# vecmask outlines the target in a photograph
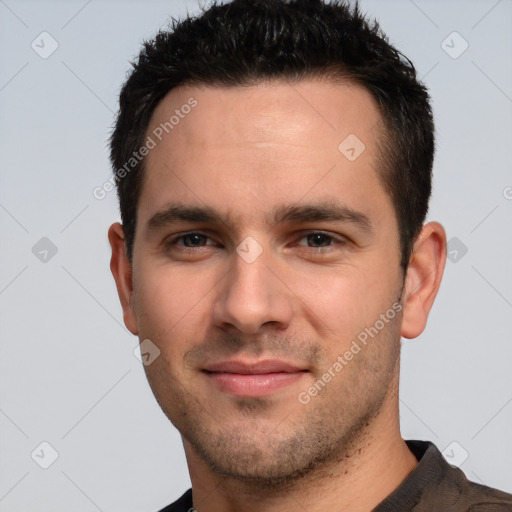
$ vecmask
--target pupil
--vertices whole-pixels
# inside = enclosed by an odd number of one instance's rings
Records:
[[[191,245],[199,245],[201,241],[201,236],[196,234],[192,234],[194,235],[187,235],[188,240],[191,242]]]
[[[317,244],[321,246],[325,246],[327,241],[327,236],[323,234],[313,234],[315,235],[310,235],[310,240],[311,240],[313,244]]]

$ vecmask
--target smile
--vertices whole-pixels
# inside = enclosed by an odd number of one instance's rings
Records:
[[[283,361],[269,360],[250,364],[239,361],[226,361],[210,365],[201,370],[220,391],[241,397],[261,397],[268,396],[299,381],[308,370]]]

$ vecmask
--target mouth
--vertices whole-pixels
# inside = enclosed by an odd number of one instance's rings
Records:
[[[278,391],[294,384],[304,377],[308,370],[302,367],[281,360],[265,360],[250,364],[242,361],[230,360],[209,365],[201,370],[212,383],[222,392],[241,397],[260,397],[269,396]]]

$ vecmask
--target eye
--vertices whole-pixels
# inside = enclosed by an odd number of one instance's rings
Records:
[[[208,244],[204,243],[208,238],[207,236],[199,233],[190,233],[181,236],[176,239],[179,240],[183,240],[184,246],[189,247],[196,247],[206,245]]]
[[[342,244],[346,241],[323,232],[310,232],[301,237],[299,240],[307,240],[307,247],[322,249],[322,248],[331,247],[337,243]],[[303,243],[298,245],[304,245]]]
[[[186,250],[208,246],[216,245],[211,238],[206,235],[202,233],[196,232],[191,232],[183,234],[173,237],[165,242],[165,248],[170,249],[176,247]]]

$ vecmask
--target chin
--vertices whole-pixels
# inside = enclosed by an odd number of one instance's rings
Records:
[[[265,432],[261,427],[247,428],[219,426],[219,430],[215,432],[199,429],[189,430],[185,437],[188,442],[211,471],[239,483],[260,490],[281,489],[296,482],[331,460],[339,458],[340,445],[333,445],[334,438],[319,439],[317,427],[313,431],[287,423],[288,432],[279,431],[274,422]]]

